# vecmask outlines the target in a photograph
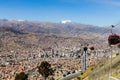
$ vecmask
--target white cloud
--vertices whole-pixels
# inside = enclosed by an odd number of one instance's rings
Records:
[[[15,20],[21,22],[25,20],[19,19]]]
[[[61,22],[62,24],[71,23],[71,20],[62,20]]]

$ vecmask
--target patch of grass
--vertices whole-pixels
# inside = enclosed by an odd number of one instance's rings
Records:
[[[115,71],[112,75],[113,77],[117,77],[118,75],[117,71],[116,73]]]

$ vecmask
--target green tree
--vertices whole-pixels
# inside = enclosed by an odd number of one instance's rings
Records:
[[[54,75],[54,71],[56,71],[52,68],[51,67],[51,63],[50,65],[47,61],[43,61],[43,63],[42,61],[39,67],[38,65],[38,72],[42,75],[44,80],[46,80],[47,77],[51,75]]]
[[[23,72],[16,74],[15,79],[16,80],[28,80],[28,74],[26,74]]]

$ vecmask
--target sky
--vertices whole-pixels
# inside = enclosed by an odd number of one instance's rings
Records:
[[[22,20],[37,21],[46,21],[55,22],[59,22],[62,20],[70,20],[73,22],[85,24],[87,24],[99,26],[106,26],[119,23],[120,21],[120,0],[0,0],[0,19],[18,20],[18,19]]]

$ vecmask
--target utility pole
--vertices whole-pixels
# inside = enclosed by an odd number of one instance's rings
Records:
[[[83,49],[82,62],[82,70],[85,71],[87,67],[86,64],[87,66],[86,61],[86,57],[87,51],[87,47],[84,47]]]
[[[112,75],[112,46],[110,46],[110,67],[109,78],[110,80],[110,76]]]

